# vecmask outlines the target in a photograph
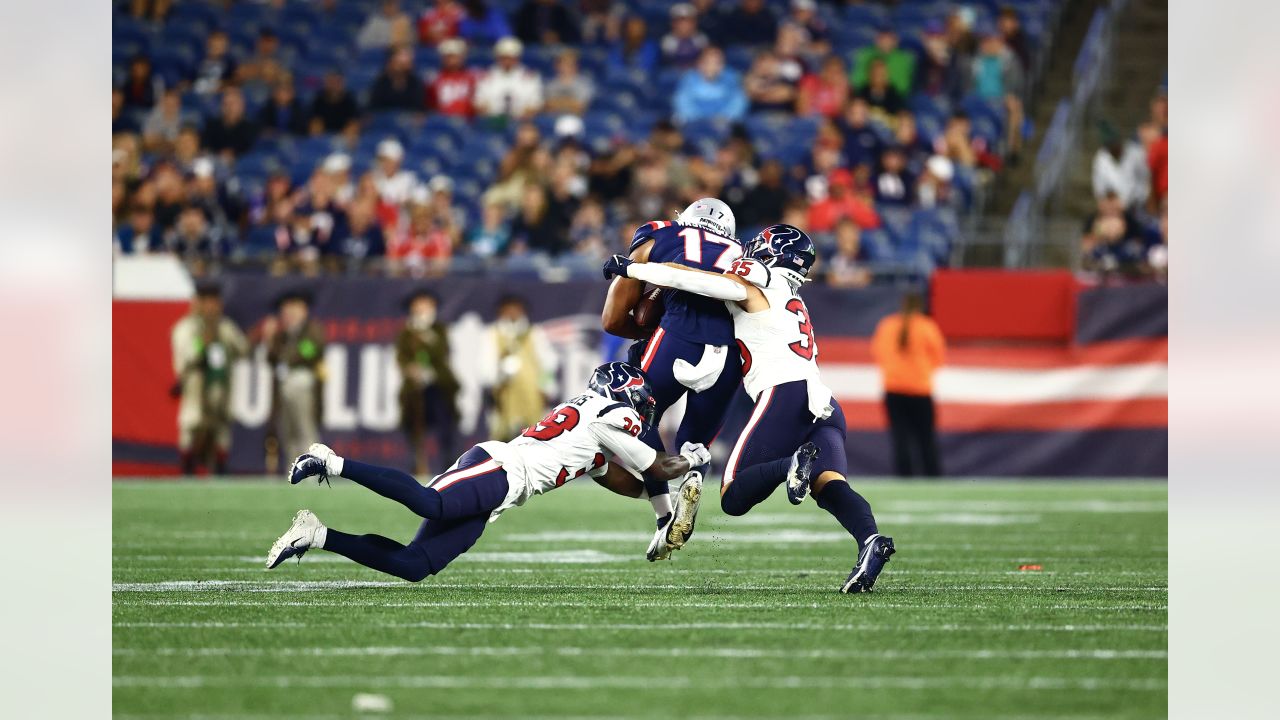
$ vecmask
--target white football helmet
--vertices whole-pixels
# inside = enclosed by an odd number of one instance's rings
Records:
[[[727,238],[736,239],[736,220],[732,211],[726,203],[716,198],[700,198],[676,216],[676,222],[682,225],[702,228]]]

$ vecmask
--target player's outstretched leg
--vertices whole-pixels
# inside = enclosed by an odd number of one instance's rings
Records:
[[[673,551],[680,549],[687,543],[693,533],[700,504],[703,482],[701,473],[694,471],[687,473],[678,493],[673,511],[664,518],[659,518],[659,525],[646,553],[646,557],[650,562],[669,559]]]
[[[430,518],[439,518],[442,510],[440,496],[438,492],[422,485],[412,476],[393,468],[377,466],[343,458],[323,444],[315,443],[308,448],[308,452],[298,457],[291,468],[289,479],[293,485],[313,475],[324,481],[331,476],[345,477],[387,498],[402,504],[421,517]],[[463,458],[477,450],[473,448]]]

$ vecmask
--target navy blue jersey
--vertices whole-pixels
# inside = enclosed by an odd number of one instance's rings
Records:
[[[735,240],[723,237],[697,227],[683,226],[669,221],[653,221],[639,227],[634,234],[630,249],[634,250],[648,240],[653,242],[649,255],[649,263],[676,263],[697,269],[715,272],[726,272],[733,261],[742,256],[742,246]],[[660,326],[667,332],[693,342],[715,345],[732,345],[734,341],[733,322],[723,301],[676,290],[666,290],[663,295],[664,313]]]

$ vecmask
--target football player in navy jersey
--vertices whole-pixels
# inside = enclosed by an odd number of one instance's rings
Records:
[[[611,284],[601,319],[606,332],[641,341],[633,345],[631,361],[646,373],[653,387],[658,410],[653,426],[642,438],[658,451],[664,447],[655,427],[665,411],[682,397],[687,397],[685,414],[675,437],[675,445],[691,442],[709,446],[719,432],[732,399],[741,381],[739,355],[734,337],[733,322],[723,302],[678,290],[663,291],[663,317],[653,332],[640,326],[632,312],[641,299],[645,283],[621,276]],[[742,254],[733,212],[722,200],[704,197],[691,204],[672,221],[652,221],[635,230],[628,257],[636,262],[674,263],[709,272],[726,272]],[[704,465],[689,473],[683,481],[672,517],[691,514],[685,506],[692,503],[695,517],[703,478],[709,466]],[[650,561],[669,558],[670,551],[683,545],[689,534],[678,535],[673,528],[663,528],[662,519],[647,556]],[[652,499],[668,492],[665,481],[646,480],[646,492]]]

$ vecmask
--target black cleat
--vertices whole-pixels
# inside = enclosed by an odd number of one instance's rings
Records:
[[[868,538],[861,551],[856,565],[840,589],[841,594],[871,592],[879,575],[890,558],[896,551],[892,538],[877,534]]]
[[[789,502],[794,505],[800,505],[809,494],[813,461],[820,454],[817,446],[811,442],[806,442],[797,449],[792,458],[792,462],[786,477],[786,489]]]

